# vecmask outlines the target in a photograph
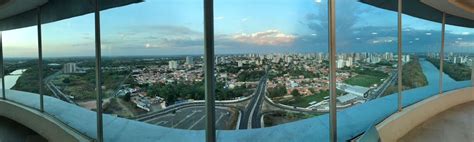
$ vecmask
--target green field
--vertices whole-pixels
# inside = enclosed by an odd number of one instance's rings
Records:
[[[316,101],[317,102],[323,101],[324,97],[329,96],[329,92],[327,91],[322,91],[319,93],[317,93],[313,95],[303,96],[298,96],[293,98],[295,99],[281,101],[280,103],[287,105],[299,107],[308,107],[310,102]]]
[[[381,85],[380,84],[382,83],[381,79],[383,79],[383,77],[379,77],[370,75],[357,75],[344,81],[346,83],[352,85],[354,85],[366,87],[370,87],[375,84]]]
[[[75,97],[75,100],[85,101],[87,100],[91,100],[96,98],[95,82],[95,71],[91,70],[86,73],[82,74],[61,74],[57,76],[53,79],[53,83],[59,87],[64,93]],[[120,72],[114,71],[116,72],[103,72],[103,86],[106,86],[103,90],[105,97],[111,96],[125,78],[128,72]]]

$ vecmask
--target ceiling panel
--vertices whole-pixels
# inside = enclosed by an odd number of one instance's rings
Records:
[[[444,12],[448,14],[457,16],[472,20],[474,20],[474,10],[468,8],[468,4],[471,3],[471,4],[474,2],[467,2],[471,0],[421,0],[421,2],[439,10]],[[463,3],[465,4],[457,3],[461,1],[465,2]]]
[[[0,0],[0,19],[2,19],[19,14],[38,7],[48,2],[48,0]]]

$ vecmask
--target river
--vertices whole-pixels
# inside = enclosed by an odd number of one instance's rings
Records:
[[[25,70],[26,72],[26,69],[19,69],[17,70],[16,70],[10,73],[10,75],[6,75],[5,78],[5,88],[10,89],[15,85],[18,79]],[[1,85],[0,87],[1,89]]]

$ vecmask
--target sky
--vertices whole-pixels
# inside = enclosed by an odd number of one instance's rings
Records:
[[[261,53],[289,52],[305,53],[312,52],[327,52],[327,0],[215,0],[214,10],[215,36],[215,49],[217,54]],[[107,10],[101,12],[102,55],[107,56],[171,55],[199,55],[204,53],[203,32],[203,0],[145,0],[145,2]],[[352,0],[341,0],[336,2],[336,44],[338,52],[396,52],[397,44],[397,17],[396,12],[381,9]],[[94,56],[94,16],[89,14],[43,25],[43,57]],[[403,44],[404,52],[435,52],[440,50],[441,24],[403,15]],[[37,49],[36,26],[2,32],[6,57],[37,57]],[[474,29],[451,26],[446,26],[446,52],[474,52]]]

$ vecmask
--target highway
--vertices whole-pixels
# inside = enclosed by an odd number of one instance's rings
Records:
[[[245,108],[242,115],[239,127],[239,129],[259,128],[261,127],[260,124],[261,124],[260,117],[260,111],[263,100],[267,78],[265,76],[260,79],[260,80],[256,90],[250,102]]]
[[[174,112],[170,112],[166,114],[144,121],[145,122],[166,127],[183,129],[196,130],[201,130],[205,129],[205,106],[199,106],[197,107],[189,107],[177,110]],[[239,114],[237,113],[228,110],[228,109],[220,107],[216,107],[216,129],[220,129],[223,130],[228,129],[233,127],[231,121],[233,116],[234,117]]]
[[[249,98],[241,101],[226,103],[222,103],[216,102],[216,129],[226,129],[233,127],[231,123],[233,118],[240,119],[238,124],[237,129],[260,128],[261,126],[261,109],[264,99],[267,78],[266,75],[260,79],[260,80],[256,90],[253,95]],[[204,102],[196,102],[180,105],[172,106],[160,111],[140,116],[135,119],[135,120],[149,123],[157,125],[175,128],[196,130],[203,129],[205,124],[205,111]],[[244,109],[229,106],[229,104],[241,103],[243,101],[247,100],[250,99],[250,103],[246,105]],[[234,110],[236,111],[229,111]]]
[[[393,71],[392,74],[388,80],[383,83],[385,84],[382,84],[376,92],[372,93],[372,95],[367,97],[369,98],[367,99],[371,100],[381,97],[382,97],[383,94],[390,85],[394,84],[397,80],[398,75],[397,71]]]
[[[248,122],[250,127],[247,128],[261,128],[261,112],[262,104],[264,100],[267,78],[265,77],[267,76],[263,77],[257,89],[256,94],[256,101],[252,108],[250,117],[249,118],[250,122]]]
[[[60,71],[59,71],[49,76],[44,79],[44,83],[45,83],[47,88],[53,93],[55,97],[66,102],[73,104],[77,105],[79,105],[75,102],[61,91],[57,86],[53,84],[51,80],[56,76],[60,74]]]
[[[64,94],[64,93],[59,90],[59,88],[51,82],[47,82],[47,88],[52,91],[55,96],[60,99],[66,102],[77,105],[79,105]]]

